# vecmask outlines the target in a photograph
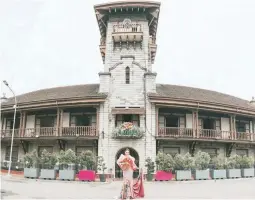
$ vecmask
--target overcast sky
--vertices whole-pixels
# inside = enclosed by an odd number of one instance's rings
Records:
[[[153,68],[158,74],[157,83],[184,85],[214,90],[250,100],[255,93],[255,0],[162,0],[157,37],[158,50]],[[52,87],[78,84],[95,83],[99,82],[98,72],[103,69],[103,65],[99,50],[100,35],[93,7],[94,4],[108,2],[104,0],[0,0],[0,63],[1,69],[0,78],[7,80],[17,94],[28,92],[35,90]],[[5,86],[1,85],[2,89],[10,98],[10,94]]]

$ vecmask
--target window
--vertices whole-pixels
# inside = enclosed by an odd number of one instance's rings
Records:
[[[249,122],[241,121],[237,121],[236,124],[236,130],[237,132],[241,132],[245,133],[250,132],[250,129]]]
[[[18,160],[18,146],[13,146],[12,153],[12,162],[17,162]],[[7,147],[6,148],[5,160],[9,161],[10,159],[10,151],[11,147],[9,146]]]
[[[165,119],[166,127],[179,127],[179,118],[176,116],[165,116]]]
[[[93,152],[93,147],[91,146],[78,146],[80,147],[76,147],[76,156],[78,156],[82,153],[81,152],[85,151],[89,151],[88,150]]]
[[[83,114],[79,115],[77,114],[75,115],[71,115],[71,119],[70,124],[72,126],[96,126],[96,115],[89,115]]]
[[[14,119],[13,121],[13,117],[12,119],[6,119],[6,128],[7,130],[11,130],[13,127]],[[15,127],[13,128],[17,129],[20,127],[20,118],[16,118],[15,123]]]
[[[126,84],[130,84],[130,68],[128,67],[127,66],[125,70]]]
[[[139,127],[140,125],[139,115],[124,114],[120,115],[122,114],[117,114],[116,117],[116,121],[115,125],[118,126],[119,126],[123,123],[126,122],[130,122],[134,124],[134,125]]]
[[[53,153],[53,146],[39,146],[38,149],[38,156],[41,156],[43,150],[45,149],[47,152],[52,153]]]
[[[54,127],[54,119],[57,117],[53,116],[46,116],[44,117],[40,117],[40,127]]]
[[[236,155],[243,156],[241,157],[245,156],[248,156],[248,149],[236,149]]]
[[[178,147],[165,147],[164,149],[163,147],[163,152],[167,154],[170,154],[173,158],[176,154],[180,154],[180,148]]]

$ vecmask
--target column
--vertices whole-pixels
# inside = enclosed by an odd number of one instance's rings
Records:
[[[19,129],[19,133],[18,137],[22,137],[23,123],[23,113],[21,110],[20,114],[20,118]]]
[[[62,136],[62,132],[63,122],[63,109],[59,109],[60,116],[59,117],[59,131],[58,136]]]
[[[57,126],[56,136],[59,136],[60,122],[60,110],[61,109],[57,108],[57,121],[56,128]]]
[[[192,121],[193,135],[194,138],[199,137],[198,130],[198,112],[196,111],[192,111]]]

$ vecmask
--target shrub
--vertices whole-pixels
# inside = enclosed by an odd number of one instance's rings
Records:
[[[148,157],[145,161],[146,162],[145,165],[147,168],[147,174],[153,174],[155,171],[155,164],[152,160],[152,159]]]
[[[252,168],[254,164],[254,158],[252,157],[244,156],[240,158],[239,161],[240,168]]]
[[[212,160],[211,164],[213,165],[213,169],[219,170],[220,169],[225,169],[226,167],[226,159],[224,157],[220,156],[216,157],[215,156]]]
[[[81,168],[84,169],[90,170],[94,170],[96,165],[96,158],[93,153],[93,152],[88,150],[86,151],[82,151],[80,155],[77,157],[77,161]]]
[[[27,153],[25,154],[23,158],[23,161],[25,168],[38,168],[39,160],[39,156],[38,158],[37,151],[35,150],[31,151],[33,152]]]
[[[233,155],[235,156],[230,156],[228,159],[227,157],[226,164],[227,169],[236,169],[240,168],[240,161],[241,157],[237,155]]]
[[[77,158],[74,151],[70,149],[66,150],[68,151],[60,151],[59,155],[58,156],[58,161],[60,166],[64,169],[68,169],[70,167],[74,166],[77,160]]]
[[[177,154],[174,158],[175,164],[175,170],[189,170],[194,169],[195,165],[195,161],[193,157],[188,153],[184,154],[186,155]]]
[[[42,166],[42,169],[54,169],[55,166],[58,161],[57,156],[55,153],[52,153],[48,152],[45,148],[42,152],[42,153],[40,157],[40,162]]]
[[[196,153],[194,159],[195,159],[195,163],[196,169],[201,170],[203,170],[208,169],[210,162],[211,159],[209,154],[205,152],[199,151],[200,152]]]
[[[169,172],[173,170],[175,165],[175,164],[174,160],[170,154],[166,154],[162,152],[159,152],[156,157],[156,161],[157,167],[158,170],[167,171]]]
[[[102,172],[103,175],[104,173],[104,172],[107,168],[105,162],[104,163],[104,158],[101,156],[98,157],[97,166],[97,170],[101,172]]]

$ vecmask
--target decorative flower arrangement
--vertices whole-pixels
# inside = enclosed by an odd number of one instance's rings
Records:
[[[121,129],[124,130],[130,130],[134,127],[133,124],[134,123],[129,122],[125,122],[121,125]]]
[[[125,158],[120,162],[120,166],[123,171],[130,169],[128,168],[133,168],[133,163],[131,159],[129,158]]]
[[[143,136],[143,132],[140,128],[135,126],[133,123],[129,122],[125,122],[122,124],[113,131],[113,136],[116,137],[123,137],[121,136],[128,137],[135,137],[139,138]]]

